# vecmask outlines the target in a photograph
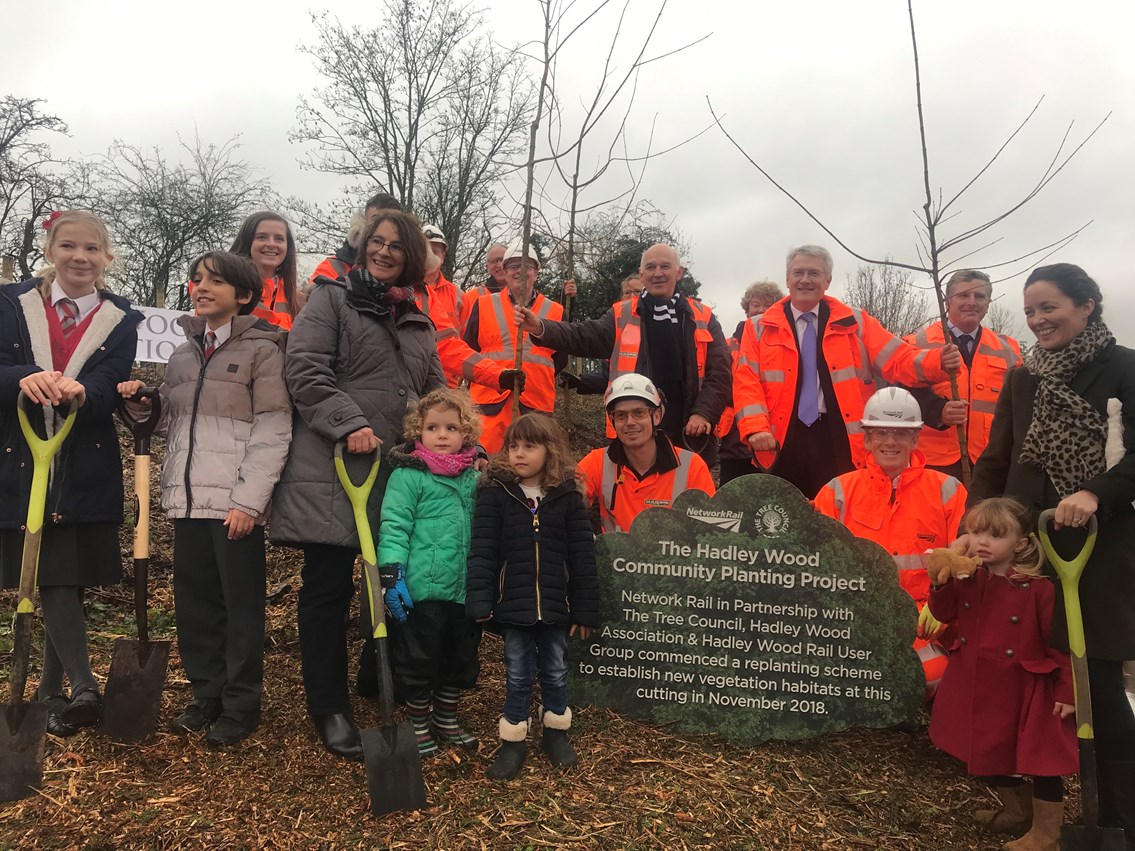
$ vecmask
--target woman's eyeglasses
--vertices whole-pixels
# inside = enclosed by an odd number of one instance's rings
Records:
[[[367,243],[371,248],[377,252],[381,252],[384,248],[392,255],[404,255],[405,249],[401,243],[395,242],[388,243],[384,240],[380,238],[373,238]]]

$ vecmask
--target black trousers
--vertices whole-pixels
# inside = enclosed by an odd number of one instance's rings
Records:
[[[304,563],[301,575],[303,583],[298,596],[298,621],[302,670],[308,713],[315,715],[351,713],[347,679],[348,673],[347,624],[351,602],[354,592],[353,572],[357,548],[309,544],[303,547]]]
[[[221,700],[224,709],[243,712],[259,710],[263,688],[266,581],[264,528],[258,525],[245,538],[229,540],[222,520],[174,519],[174,585],[179,653],[196,700]]]
[[[772,472],[796,486],[808,499],[812,499],[827,482],[839,475],[854,469],[847,434],[839,415],[830,412],[823,415],[811,426],[807,426],[794,416],[783,445]]]
[[[465,616],[464,604],[445,601],[418,601],[408,615],[408,620],[391,631],[392,664],[395,693],[399,700],[420,703],[427,702],[434,691],[442,687],[469,689],[475,686],[480,671],[478,652],[482,631],[481,625]]]
[[[732,480],[744,475],[760,472],[751,460],[719,457],[720,471],[719,477],[721,486]]]

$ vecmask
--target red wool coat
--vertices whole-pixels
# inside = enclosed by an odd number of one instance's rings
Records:
[[[966,763],[969,773],[976,776],[1007,775],[1054,776],[1078,773],[1078,753],[1073,716],[1062,720],[1052,714],[1055,702],[1074,703],[1069,655],[1048,646],[1056,591],[1048,578],[1015,576],[1010,580],[979,568],[971,579],[953,580],[931,591],[929,605],[934,617],[944,622],[957,621],[957,636],[934,706],[929,735],[936,746]]]

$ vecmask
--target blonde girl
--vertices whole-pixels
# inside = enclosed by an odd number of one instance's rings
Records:
[[[123,517],[122,463],[113,416],[117,401],[116,385],[128,378],[137,348],[137,326],[144,318],[127,300],[107,291],[102,274],[113,259],[109,235],[101,219],[86,211],[73,210],[54,214],[43,224],[47,231],[43,252],[49,266],[27,281],[0,288],[0,504],[0,584],[9,589],[19,584],[23,533],[21,527],[27,516],[32,461],[16,419],[17,394],[22,391],[38,408],[34,418],[40,434],[55,432],[67,407],[80,407],[75,426],[54,460],[47,499],[38,578],[46,634],[44,662],[37,695],[49,705],[48,731],[62,737],[99,723],[102,712],[101,692],[89,662],[83,601],[85,586],[118,583],[122,572],[118,533]],[[70,695],[63,693],[64,674],[71,685]]]
[[[438,742],[476,750],[479,741],[464,731],[457,719],[460,690],[474,687],[479,673],[478,650],[482,627],[465,614],[465,573],[476,489],[475,448],[481,425],[465,391],[433,390],[411,406],[404,422],[405,443],[389,452],[386,463],[393,469],[382,504],[378,554],[387,607],[399,625],[392,630],[392,654],[395,688],[416,731],[419,751],[425,757],[438,753]]]
[[[968,771],[993,786],[1001,807],[976,813],[977,818],[993,831],[1018,833],[1032,824],[1026,836],[1005,846],[1009,849],[1058,849],[1063,812],[1063,775],[1078,772],[1070,662],[1067,653],[1052,648],[1049,643],[1056,595],[1053,583],[1042,575],[1043,558],[1026,507],[1009,497],[984,499],[968,511],[962,524],[968,533],[968,553],[982,561],[969,577],[947,578],[932,587],[929,603],[932,614],[943,623],[956,623],[956,639],[934,704],[930,735],[936,746],[965,762]]]
[[[467,614],[477,621],[489,623],[503,635],[506,673],[506,698],[499,724],[501,746],[488,773],[492,779],[510,780],[517,775],[525,758],[533,684],[538,674],[541,685],[542,747],[556,767],[574,764],[577,758],[568,737],[572,717],[567,694],[567,641],[576,631],[585,640],[599,623],[599,599],[594,539],[576,476],[575,465],[563,429],[545,414],[526,414],[509,425],[504,434],[503,447],[492,463],[478,493],[468,565]]]

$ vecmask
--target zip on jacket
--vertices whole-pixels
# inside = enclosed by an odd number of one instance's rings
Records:
[[[195,444],[195,438],[200,397],[203,389],[208,360],[204,357],[203,344],[193,336],[196,352],[200,354],[201,360],[201,367],[199,371],[191,414],[189,435],[184,476],[186,496],[186,508],[185,519],[191,519],[193,504],[191,478],[191,470],[194,456]],[[233,339],[231,335],[219,346],[214,349],[214,354],[228,344]]]

